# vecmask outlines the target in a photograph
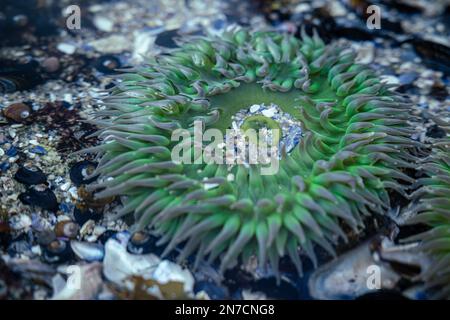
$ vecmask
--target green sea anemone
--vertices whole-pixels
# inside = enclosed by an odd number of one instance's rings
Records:
[[[160,244],[165,244],[165,255],[180,244],[184,244],[180,259],[196,253],[196,264],[203,258],[210,262],[220,259],[220,272],[234,266],[240,257],[244,262],[252,256],[257,256],[260,266],[270,265],[277,275],[279,258],[287,254],[302,275],[301,253],[317,265],[314,245],[319,245],[335,257],[335,246],[340,240],[347,241],[347,231],[361,232],[366,217],[385,212],[390,205],[389,189],[405,195],[403,182],[415,182],[401,170],[413,166],[409,148],[418,143],[410,139],[412,129],[407,125],[409,104],[406,99],[392,92],[368,66],[355,64],[353,52],[336,44],[325,45],[315,32],[311,37],[302,31],[302,38],[270,31],[253,32],[236,27],[214,37],[185,37],[179,41],[180,47],[154,57],[147,65],[135,68],[120,76],[120,80],[105,103],[106,109],[97,112],[93,122],[101,128],[96,135],[103,139],[103,144],[83,151],[96,153],[100,163],[95,173],[101,175],[100,181],[90,189],[97,191],[97,197],[123,196],[125,204],[117,216],[133,214],[136,231],[148,227],[161,236]],[[271,175],[260,175],[260,165],[195,164],[185,165],[171,161],[171,150],[177,142],[171,141],[171,133],[178,128],[192,129],[195,120],[202,122],[204,128],[216,128],[224,131],[231,127],[235,114],[255,104],[275,105],[301,123],[302,137],[294,149],[281,155],[278,173]],[[270,120],[256,118],[247,122],[266,122],[269,127],[277,126]]]
[[[425,283],[428,288],[434,293],[432,298],[445,298],[450,299],[450,122],[446,121],[442,118],[432,117],[433,121],[444,129],[447,134],[443,137],[435,140],[433,144],[431,155],[424,159],[420,167],[424,172],[426,176],[417,181],[420,188],[410,196],[419,203],[414,209],[418,214],[408,221],[411,224],[422,223],[431,227],[430,230],[415,236],[409,238],[406,240],[415,241],[420,240],[419,250],[428,254],[433,260],[432,266],[426,270],[422,270],[420,277]]]

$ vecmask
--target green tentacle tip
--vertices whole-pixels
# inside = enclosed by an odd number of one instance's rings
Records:
[[[184,37],[180,47],[158,56],[150,62],[122,76],[122,80],[105,101],[106,110],[99,111],[94,121],[100,128],[97,135],[104,143],[84,151],[96,153],[100,161],[95,173],[100,175],[100,181],[92,189],[102,189],[100,196],[119,195],[125,204],[119,215],[133,215],[136,229],[148,227],[161,236],[168,252],[179,246],[182,258],[195,253],[198,259],[219,260],[223,271],[252,256],[257,256],[261,268],[269,266],[278,274],[278,259],[287,254],[301,275],[301,256],[310,259],[315,266],[318,262],[314,249],[318,245],[334,256],[336,243],[347,240],[345,226],[358,233],[364,227],[367,216],[385,213],[389,205],[389,190],[403,193],[408,177],[401,170],[411,167],[412,155],[407,151],[418,143],[410,139],[411,129],[406,121],[411,117],[407,101],[384,86],[369,67],[353,64],[354,55],[335,44],[328,46],[316,35],[312,37],[305,34],[299,39],[291,35],[234,27],[217,37]],[[281,129],[280,143],[292,146],[280,157],[276,173],[262,174],[263,165],[240,163],[234,164],[205,162],[193,143],[185,146],[190,163],[174,163],[172,152],[178,150],[180,138],[175,142],[171,136],[179,129],[194,130],[199,120],[203,129],[214,128],[223,133],[232,126],[237,113],[246,115],[243,128],[267,127]],[[254,105],[275,107],[275,115],[263,115],[248,111]],[[291,131],[300,128],[302,133],[295,140]]]

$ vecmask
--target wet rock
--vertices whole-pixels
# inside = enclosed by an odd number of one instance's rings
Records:
[[[93,183],[96,180],[98,176],[93,177],[88,179],[87,177],[94,171],[97,165],[97,163],[90,161],[86,160],[75,163],[70,169],[70,178],[73,183],[77,186]]]
[[[75,239],[77,236],[80,229],[80,226],[72,221],[66,220],[67,221],[62,221],[58,222],[55,226],[55,233],[57,237],[61,237],[71,239]]]
[[[29,106],[24,103],[15,103],[10,105],[3,110],[3,114],[6,118],[15,122],[20,123],[26,122],[30,115],[32,110]]]
[[[43,258],[46,262],[51,263],[61,263],[69,261],[73,258],[73,253],[70,247],[69,242],[62,240],[56,239],[43,248]]]
[[[40,187],[42,188],[30,187],[23,193],[19,194],[19,200],[26,205],[37,206],[50,211],[55,212],[58,210],[58,204],[57,199],[55,195],[52,190],[46,188]]]
[[[15,180],[19,182],[28,186],[35,185],[43,184],[47,182],[47,178],[40,168],[33,166],[21,166],[18,170],[14,176]]]
[[[352,299],[372,291],[380,288],[385,289],[393,289],[400,278],[393,270],[375,258],[372,252],[372,248],[379,240],[369,240],[356,248],[340,256],[335,260],[320,267],[311,275],[308,284],[310,293],[313,298],[324,300],[333,299]],[[377,272],[381,274],[379,286],[368,285],[368,283],[372,284],[370,276]]]

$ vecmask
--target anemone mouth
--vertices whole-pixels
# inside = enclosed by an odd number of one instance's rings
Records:
[[[389,206],[388,189],[404,193],[404,185],[398,182],[414,182],[400,170],[414,166],[408,148],[418,144],[410,139],[411,129],[407,125],[409,105],[405,99],[388,90],[368,67],[354,64],[354,53],[334,45],[326,46],[316,34],[311,37],[303,33],[301,40],[289,35],[272,32],[254,32],[236,27],[215,38],[192,37],[185,39],[180,48],[157,57],[147,65],[121,76],[122,81],[114,88],[105,104],[107,108],[97,113],[94,123],[102,127],[97,136],[104,139],[104,144],[83,151],[98,153],[99,165],[94,174],[100,174],[103,180],[91,187],[100,198],[119,194],[128,200],[117,216],[133,214],[138,231],[149,226],[162,235],[161,242],[166,244],[165,254],[184,242],[180,260],[195,252],[197,264],[204,257],[211,262],[219,258],[222,272],[236,263],[239,256],[245,260],[256,254],[262,267],[268,262],[277,273],[279,256],[288,255],[301,275],[302,265],[299,252],[318,265],[313,246],[318,245],[335,257],[334,245],[341,239],[347,241],[343,224],[358,232],[364,227],[364,217],[377,213],[384,213]],[[223,133],[235,123],[237,114],[247,114],[254,105],[266,110],[270,106],[302,132],[288,156],[282,156],[275,174],[262,174],[262,165],[234,165],[201,162],[195,144],[187,144],[186,150],[192,163],[186,165],[172,160],[178,141],[173,141],[173,133],[180,128],[194,134],[195,122],[200,122],[202,129],[213,128]],[[242,117],[240,127],[276,128],[281,123],[262,113]]]

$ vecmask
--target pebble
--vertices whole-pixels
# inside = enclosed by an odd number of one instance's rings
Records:
[[[0,149],[0,157],[2,157],[5,153],[5,152],[1,147]]]
[[[101,30],[99,31],[109,32],[113,31],[114,27],[114,22],[106,17],[98,15],[96,15],[93,20],[93,23],[97,29]]]
[[[58,58],[54,57],[48,57],[50,58],[46,58],[41,64],[41,65],[45,72],[52,73],[57,72],[60,68],[60,63]]]
[[[96,50],[100,52],[107,53],[120,53],[128,50],[130,46],[129,40],[125,36],[119,35],[111,35],[111,36],[92,41],[89,44]]]
[[[262,111],[262,114],[265,116],[270,118],[274,116],[276,112],[276,109],[272,108],[268,109],[266,109]]]
[[[74,54],[76,50],[76,46],[72,44],[66,43],[60,43],[57,45],[57,49],[62,52],[66,54],[70,55]]]
[[[380,78],[384,83],[389,84],[396,84],[394,85],[400,84],[399,78],[395,77],[397,76],[389,75],[384,75],[380,76]]]
[[[411,71],[413,72],[408,72],[400,75],[398,78],[400,84],[404,85],[408,85],[410,84],[417,79],[419,75],[418,74],[417,72]]]
[[[250,108],[250,112],[253,113],[257,112],[260,108],[260,105],[252,105]]]
[[[11,229],[18,231],[21,230],[28,230],[32,224],[32,220],[31,219],[28,215],[24,214],[18,214],[20,215],[15,215],[10,218],[9,222]]]
[[[29,150],[31,153],[40,154],[38,155],[43,155],[47,154],[47,152],[45,148],[41,146],[36,146],[32,148]]]

